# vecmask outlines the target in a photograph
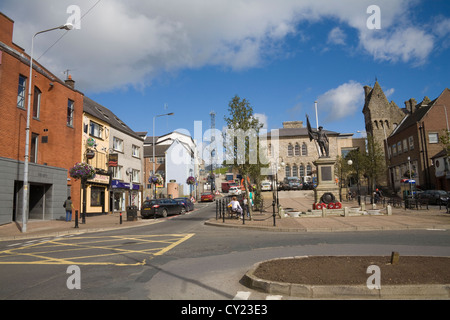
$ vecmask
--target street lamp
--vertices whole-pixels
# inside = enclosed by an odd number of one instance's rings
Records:
[[[38,32],[32,37],[32,41],[30,57],[30,71],[28,89],[27,114],[26,126],[25,149],[24,168],[23,173],[24,177],[23,184],[22,216],[22,231],[24,234],[27,230],[27,226],[29,194],[28,190],[29,188],[29,171],[29,158],[30,128],[30,110],[31,106],[32,86],[33,57],[34,45],[34,39],[37,35],[51,31],[60,29],[69,31],[73,29],[73,25],[69,23],[58,27],[45,30]]]
[[[171,116],[175,114],[173,113],[167,113],[169,114],[158,115],[154,117],[153,118],[153,173],[154,177],[156,173],[155,171],[156,169],[156,165],[155,146],[155,122],[156,118],[166,116]],[[154,199],[156,199],[156,184],[154,184],[154,190],[153,195],[154,193]]]
[[[358,205],[361,205],[360,185],[359,176],[359,168],[358,159],[354,159],[356,160],[356,167],[357,181],[358,199]],[[347,164],[350,166],[354,163],[353,162],[352,160],[348,160]]]

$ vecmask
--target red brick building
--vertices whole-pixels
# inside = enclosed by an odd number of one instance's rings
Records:
[[[81,157],[83,94],[74,89],[74,82],[70,79],[62,81],[39,63],[34,62],[33,69],[31,104],[29,179],[30,186],[29,219],[52,220],[66,216],[62,205],[67,196],[71,195],[76,210],[80,210],[80,183],[70,178],[68,171]],[[23,166],[25,155],[25,144],[30,62],[30,58],[21,47],[13,43],[13,32],[14,22],[0,12],[0,107],[2,116],[0,118],[0,178],[2,182],[0,196],[0,224],[21,220],[23,179]]]
[[[437,187],[442,188],[446,185],[442,183],[437,183],[434,165],[432,160],[444,149],[438,138],[450,128],[450,91],[447,87],[435,100],[431,101],[426,97],[418,104],[413,98],[405,102],[407,115],[387,139],[389,148],[388,157],[388,162],[391,184],[398,190],[401,186],[401,179],[409,179],[409,171],[411,168],[411,177],[415,180],[417,185],[427,189]]]

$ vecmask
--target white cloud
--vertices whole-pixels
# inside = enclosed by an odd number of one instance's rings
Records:
[[[339,45],[345,43],[344,27],[355,29],[359,35],[360,50],[378,60],[423,63],[428,57],[434,45],[434,39],[427,31],[416,29],[408,19],[410,10],[416,1],[402,0],[397,1],[385,0],[376,1],[381,8],[382,30],[368,30],[366,24],[368,16],[365,10],[374,0],[343,0],[337,1],[315,0],[214,0],[169,0],[165,1],[119,0],[102,0],[91,12],[86,13],[99,0],[20,0],[2,0],[2,11],[15,21],[14,42],[30,51],[32,36],[35,32],[65,23],[69,16],[66,11],[71,4],[80,6],[82,15],[86,14],[81,23],[81,30],[72,30],[48,52],[39,61],[62,78],[62,70],[71,69],[78,88],[84,91],[116,89],[129,86],[145,87],[164,73],[174,73],[187,68],[201,68],[205,66],[216,66],[239,70],[258,67],[271,58],[279,56],[277,51],[288,35],[306,36],[298,27],[299,23],[307,21],[313,23],[329,19],[339,22],[340,27],[333,29],[328,39]],[[36,40],[36,54],[40,55],[58,39],[62,31],[57,31],[52,34],[40,35]],[[446,34],[445,30],[448,20],[442,19],[441,26],[435,29],[436,34]]]
[[[341,28],[337,27],[335,27],[329,33],[327,42],[331,44],[345,45],[346,36],[344,32]]]
[[[381,31],[380,34],[373,32],[369,32],[361,33],[360,38],[360,43],[376,60],[396,62],[398,61],[407,62],[412,62],[415,64],[423,64],[426,60],[433,49],[435,44],[434,37],[422,30],[413,27],[409,27],[405,29],[398,29],[394,31],[386,32]]]
[[[359,83],[354,81],[350,81],[343,84],[336,88],[330,90],[323,94],[317,99],[318,103],[318,109],[322,114],[326,114],[326,121],[332,121],[341,119],[352,115],[356,112],[359,111],[364,102],[364,95],[363,86]]]

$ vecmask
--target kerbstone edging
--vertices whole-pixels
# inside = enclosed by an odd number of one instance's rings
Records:
[[[312,299],[349,298],[362,299],[360,298],[373,299],[450,299],[450,284],[416,285],[382,285],[380,289],[369,289],[365,284],[359,285],[311,285],[290,283],[278,282],[259,278],[253,274],[261,264],[270,261],[286,259],[308,258],[308,256],[295,256],[289,257],[277,258],[256,263],[244,276],[242,279],[243,284],[251,288],[271,294],[281,294],[281,295]]]

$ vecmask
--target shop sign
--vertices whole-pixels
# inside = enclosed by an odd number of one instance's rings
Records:
[[[104,175],[96,174],[94,178],[92,179],[86,180],[91,183],[109,184],[110,180],[110,176]]]

